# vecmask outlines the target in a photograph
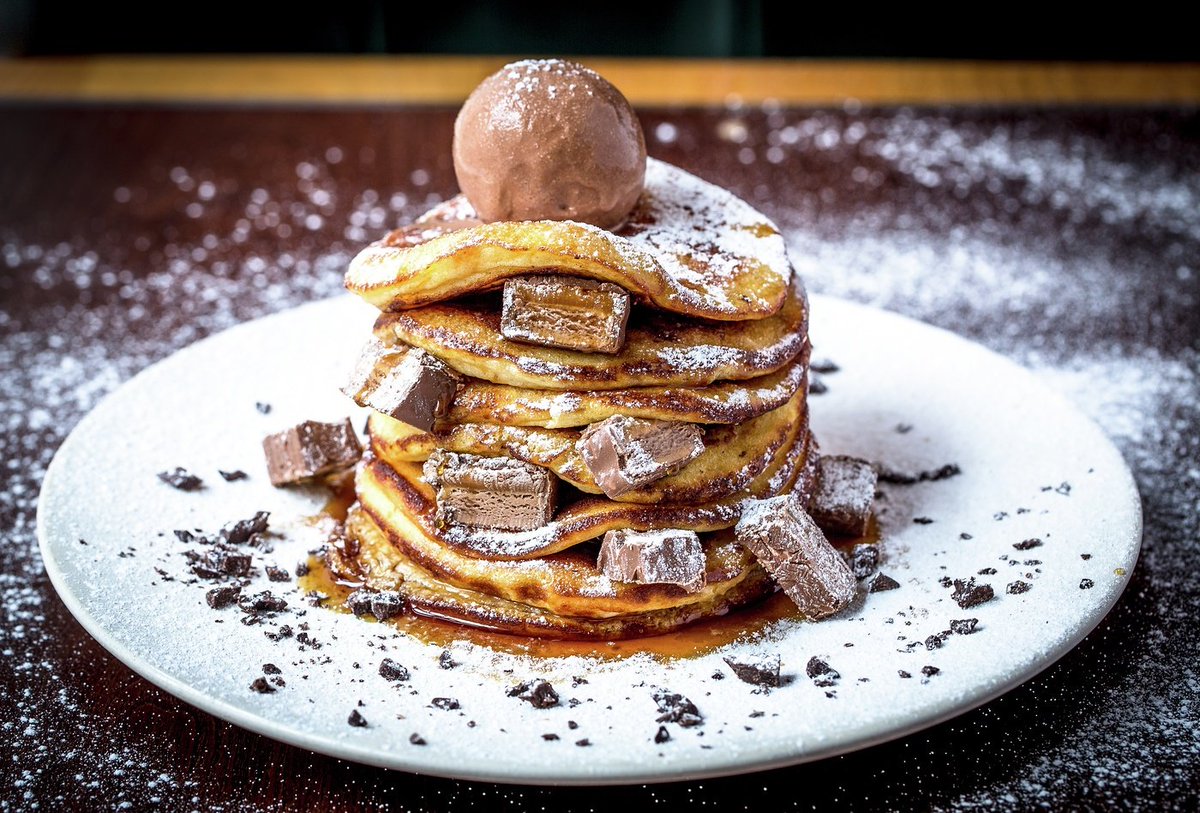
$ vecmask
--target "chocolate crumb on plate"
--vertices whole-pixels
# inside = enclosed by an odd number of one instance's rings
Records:
[[[994,589],[989,585],[976,585],[973,577],[966,580],[957,579],[953,580],[954,589],[952,599],[963,609],[968,609],[994,599]]]
[[[273,663],[264,663],[262,669],[265,674],[276,675],[281,674],[282,670],[278,666]]]
[[[368,727],[368,722],[356,708],[350,714],[347,719],[348,724],[353,727]]]
[[[808,393],[811,395],[821,395],[828,392],[828,387],[820,376],[814,373],[809,375],[809,382]]]
[[[817,687],[827,687],[835,685],[840,678],[840,674],[825,661],[816,656],[812,656],[806,665],[806,674],[813,682]]]
[[[880,572],[868,583],[867,589],[869,593],[875,593],[898,589],[900,585],[896,580],[884,573]]]
[[[1094,585],[1094,581],[1088,578],[1084,578],[1080,580],[1079,589],[1091,589]]]
[[[427,743],[423,737],[417,733],[410,734],[409,740],[410,744],[418,746],[425,746]]]
[[[583,738],[575,742],[575,745],[581,747],[587,747],[591,745],[589,739]]]
[[[410,672],[406,667],[389,658],[384,658],[381,662],[378,671],[379,675],[389,681],[406,681],[410,679]]]
[[[877,570],[880,561],[879,548],[877,544],[867,543],[854,544],[849,553],[848,563],[856,579],[861,580],[865,579]]]
[[[810,362],[809,369],[814,372],[822,374],[832,374],[840,371],[840,367],[830,359],[818,359]]]
[[[234,482],[248,479],[248,474],[241,470],[226,471],[217,469],[219,474],[225,482]]]
[[[931,518],[922,516],[912,518],[915,524],[926,525],[933,524],[934,520]]]
[[[781,665],[781,657],[777,653],[751,662],[740,662],[728,657],[722,658],[739,679],[748,684],[764,687],[776,688],[783,685],[780,673]]]
[[[228,544],[235,545],[245,544],[252,541],[256,535],[265,533],[269,527],[269,512],[259,511],[249,518],[228,524],[220,533],[221,539]]]
[[[550,683],[544,680],[538,680],[533,682],[523,682],[509,688],[506,696],[515,697],[530,703],[534,708],[545,709],[557,706],[560,702],[559,696]]]
[[[905,679],[909,679],[913,676],[908,671],[902,670],[898,670],[898,674],[900,678]]]
[[[244,612],[280,612],[286,609],[288,605],[285,599],[274,595],[269,591],[263,591],[251,596],[241,596],[238,600],[239,605]]]
[[[291,575],[285,569],[272,565],[267,565],[265,570],[269,580],[273,582],[286,582],[291,580]]]
[[[541,735],[543,740],[548,741],[558,741],[560,738],[557,733],[545,733]]]
[[[664,726],[660,725],[654,737],[654,742],[657,744],[665,743],[671,739],[670,731]]]
[[[164,471],[157,474],[158,479],[176,489],[188,492],[195,491],[203,487],[203,480],[180,466],[170,471]]]
[[[961,635],[967,635],[972,634],[977,631],[978,618],[967,618],[965,619],[959,619],[951,620],[950,625],[951,632]]]
[[[431,701],[431,705],[436,708],[443,710],[455,710],[461,708],[461,704],[456,698],[444,697],[434,697]]]
[[[927,650],[932,650],[941,648],[952,633],[949,629],[929,636],[925,639],[924,644]]]
[[[1030,538],[1013,544],[1013,548],[1020,551],[1025,551],[1042,545],[1043,543],[1040,538]]]
[[[270,684],[265,677],[259,676],[250,685],[250,689],[255,692],[261,694],[268,694],[276,692],[275,687]]]
[[[927,677],[931,677],[940,673],[940,669],[934,666],[930,665],[926,665],[921,668],[921,672]]]
[[[206,601],[210,608],[217,609],[222,609],[231,605],[238,599],[241,591],[241,587],[236,585],[228,585],[212,588],[205,594]]]
[[[270,413],[272,410],[272,405],[268,403],[264,402],[256,402],[255,405],[256,410],[261,414],[265,415]]]
[[[438,663],[439,667],[446,670],[457,668],[460,664],[452,656],[449,650],[444,650],[439,654]]]
[[[725,674],[719,670],[715,670],[711,676],[711,679],[716,680],[725,680]]]
[[[916,472],[904,472],[884,467],[879,468],[878,478],[880,482],[896,485],[909,485],[926,482],[936,482],[962,474],[960,466],[951,462],[936,469],[924,470]]]
[[[703,724],[703,716],[693,702],[684,696],[664,689],[659,689],[652,694],[659,712],[656,722],[662,723],[669,722],[677,723],[682,727],[691,727]]]
[[[1006,593],[1012,595],[1022,594],[1030,590],[1032,585],[1026,581],[1017,580],[1008,584],[1006,588]]]

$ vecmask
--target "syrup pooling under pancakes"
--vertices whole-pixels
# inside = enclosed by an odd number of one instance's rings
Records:
[[[465,193],[364,250],[347,270],[346,286],[382,310],[368,353],[394,358],[383,369],[367,354],[354,378],[373,382],[374,394],[350,386],[345,392],[373,410],[343,539],[326,554],[333,573],[362,590],[396,592],[414,614],[449,619],[466,626],[537,637],[614,640],[663,634],[723,615],[736,627],[739,609],[781,588],[795,599],[830,578],[845,587],[850,572],[814,524],[792,524],[760,534],[748,525],[762,556],[741,544],[743,512],[761,500],[785,498],[789,516],[804,516],[821,470],[807,422],[807,301],[774,224],[742,200],[671,165],[648,159],[643,183],[622,210],[584,216],[561,201],[567,180],[610,192],[629,178],[574,177],[608,161],[619,136],[595,128],[612,113],[611,86],[585,69],[552,61],[506,67],[472,97],[456,125],[455,159]],[[540,114],[566,103],[572,120],[593,122],[560,135],[572,142],[525,152],[502,138],[480,147],[495,112]],[[845,590],[817,592],[826,602],[806,605],[812,618],[835,612],[848,601]],[[414,352],[432,360],[404,367],[394,357]],[[518,200],[524,220],[496,202]],[[546,161],[533,172],[514,172],[524,161]],[[528,180],[544,178],[540,195]]]

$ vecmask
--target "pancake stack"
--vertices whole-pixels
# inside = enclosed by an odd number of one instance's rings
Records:
[[[667,163],[646,158],[642,131],[625,98],[595,73],[572,63],[547,60],[512,64],[485,81],[468,100],[456,122],[453,159],[463,193],[360,252],[346,274],[346,286],[382,311],[345,392],[372,411],[345,536],[327,555],[333,570],[373,591],[395,591],[412,611],[487,629],[535,636],[614,639],[659,633],[751,603],[781,587],[813,618],[837,611],[853,596],[853,576],[804,512],[815,487],[817,464],[807,411],[808,313],[805,291],[791,269],[780,233],[766,217],[732,194]]]

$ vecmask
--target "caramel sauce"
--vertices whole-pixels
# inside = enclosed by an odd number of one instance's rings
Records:
[[[382,623],[428,644],[445,648],[457,641],[465,641],[504,653],[549,658],[576,656],[615,660],[643,653],[663,660],[696,657],[737,641],[751,640],[762,635],[771,624],[786,619],[800,619],[797,608],[783,593],[776,593],[755,605],[694,623],[666,634],[613,641],[575,640],[522,636],[481,628],[475,619],[462,621],[433,616],[415,606],[403,615],[381,622],[364,615],[360,620],[369,623]],[[309,557],[307,574],[298,579],[301,590],[316,591],[328,597],[321,606],[335,612],[350,613],[345,600],[360,584],[352,580],[342,579],[329,568],[321,557]],[[842,548],[861,543],[878,543],[879,529],[873,517],[866,533],[862,538],[837,537],[830,540],[835,547]],[[352,488],[348,502],[339,494],[329,503],[343,513],[353,499]]]

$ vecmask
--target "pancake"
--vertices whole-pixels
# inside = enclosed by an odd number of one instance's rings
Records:
[[[333,572],[359,582],[374,590],[395,590],[405,597],[412,612],[494,631],[541,637],[611,640],[665,633],[705,618],[721,615],[770,594],[776,587],[758,564],[742,569],[733,583],[699,594],[687,594],[688,603],[640,610],[636,595],[626,596],[624,606],[639,608],[605,617],[564,615],[533,605],[446,583],[422,568],[396,548],[365,512],[354,508],[347,519],[347,530],[354,540],[353,555],[332,546],[325,555]],[[571,574],[586,574],[586,581],[604,577],[588,572],[585,565],[550,565]],[[724,576],[728,583],[730,574],[713,572],[714,579]],[[710,550],[725,543],[707,543]]]
[[[434,491],[424,480],[418,463],[399,463],[394,466],[369,456],[357,471],[355,489],[360,504],[375,517],[379,524],[402,539],[404,552],[428,568],[427,558],[437,559],[443,555],[498,561],[533,559],[562,551],[596,538],[613,529],[649,530],[671,528],[706,532],[735,526],[746,504],[752,499],[776,496],[793,487],[806,495],[811,492],[816,462],[815,445],[807,432],[737,495],[700,505],[676,504],[640,505],[587,496],[559,509],[554,519],[544,526],[531,531],[508,531],[438,523]]]
[[[756,320],[775,314],[785,302],[790,276],[784,241],[774,224],[743,200],[672,165],[648,159],[644,191],[625,225],[615,233],[573,221],[498,222],[457,229],[412,246],[411,233],[368,246],[353,259],[346,275],[346,287],[383,311],[418,307],[501,286],[505,278],[546,271],[613,282],[660,309],[684,315],[716,320]],[[469,222],[475,215],[467,201],[458,199],[445,204],[446,219]]]
[[[552,390],[511,387],[471,378],[459,390],[444,419],[447,424],[489,423],[510,426],[531,426],[547,428],[565,428],[585,426],[615,415],[648,419],[710,424],[736,424],[748,421],[782,406],[806,385],[808,345],[784,369],[745,381],[715,383],[705,387],[642,387],[612,390]]]
[[[791,448],[800,432],[807,430],[806,399],[799,392],[782,407],[741,424],[711,427],[704,433],[704,451],[676,473],[612,498],[619,502],[647,504],[666,502],[699,504],[721,499],[741,491],[773,461],[781,449]],[[582,432],[572,429],[546,429],[483,424],[444,425],[430,434],[378,413],[372,413],[368,426],[372,452],[390,465],[423,461],[437,449],[487,456],[505,455],[552,470],[562,480],[590,495],[603,493],[575,446]]]
[[[553,390],[608,390],[638,387],[677,387],[706,386],[718,381],[754,379],[786,367],[807,346],[807,301],[803,285],[796,279],[781,310],[773,316],[752,322],[732,323],[689,320],[661,312],[637,311],[631,316],[623,348],[616,355],[599,354],[532,345],[505,339],[500,332],[500,312],[496,302],[476,299],[444,303],[398,312],[381,314],[374,325],[375,336],[384,343],[420,347],[463,375],[504,385]]]

